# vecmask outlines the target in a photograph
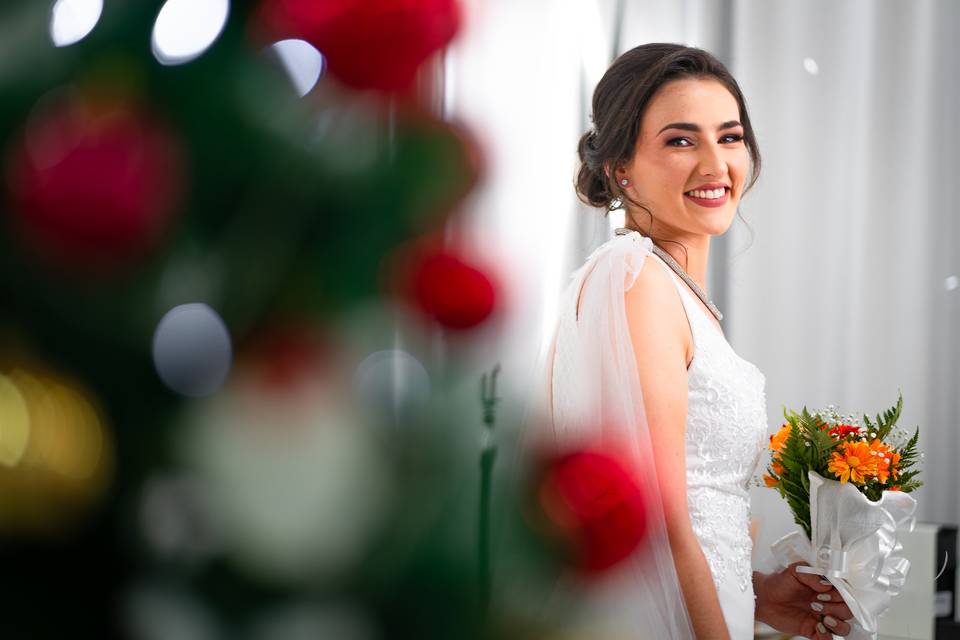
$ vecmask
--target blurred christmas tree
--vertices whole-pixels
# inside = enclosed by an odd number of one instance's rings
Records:
[[[454,0],[233,0],[20,0],[0,7],[0,301],[0,550],[4,637],[266,638],[513,637],[538,633],[519,603],[486,611],[487,577],[477,575],[477,544],[489,571],[489,504],[518,514],[526,480],[518,473],[490,486],[492,458],[487,455],[481,532],[477,531],[481,423],[492,420],[460,355],[495,340],[500,304],[496,273],[477,256],[443,239],[444,226],[481,175],[482,156],[467,129],[432,114],[424,85],[463,20]],[[552,556],[520,527],[501,550],[530,568],[531,592],[554,578]]]

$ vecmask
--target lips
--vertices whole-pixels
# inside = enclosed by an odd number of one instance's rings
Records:
[[[722,206],[728,202],[730,195],[730,190],[726,187],[722,196],[718,198],[709,199],[696,197],[685,193],[684,197],[701,206],[709,208],[714,208]]]

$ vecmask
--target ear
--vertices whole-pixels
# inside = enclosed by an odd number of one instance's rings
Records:
[[[630,179],[629,178],[628,170],[625,166],[618,164],[615,169],[615,173],[613,177],[615,182],[619,184],[624,178]]]
[[[612,176],[611,175],[609,162],[604,163],[604,172],[608,178],[614,177],[617,181],[622,177],[626,177],[626,171],[623,165],[618,164],[614,169],[614,175]]]

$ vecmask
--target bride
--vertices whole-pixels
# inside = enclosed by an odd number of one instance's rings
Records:
[[[752,639],[755,619],[790,634],[823,640],[848,634],[851,614],[834,588],[813,575],[795,572],[796,564],[769,575],[751,570],[748,485],[768,441],[763,373],[732,350],[718,322],[722,317],[705,292],[710,239],[728,230],[741,198],[754,183],[760,170],[760,155],[740,87],[723,65],[705,50],[673,44],[653,43],[639,46],[619,56],[596,86],[592,103],[594,129],[583,135],[578,150],[582,164],[575,184],[580,198],[594,207],[625,208],[626,226],[595,251],[573,275],[561,302],[559,322],[548,355],[545,388],[555,445],[596,442],[625,456],[650,497],[647,543],[607,585],[602,619],[609,624],[611,610],[623,615],[629,637],[659,638]]]

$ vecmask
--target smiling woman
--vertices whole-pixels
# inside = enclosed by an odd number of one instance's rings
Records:
[[[823,640],[849,632],[849,613],[836,591],[792,567],[769,575],[752,572],[748,485],[767,442],[765,378],[759,368],[735,354],[716,321],[723,317],[704,292],[711,237],[727,232],[741,199],[760,175],[760,154],[741,90],[722,63],[704,50],[676,44],[653,43],[639,46],[619,56],[599,81],[592,101],[594,129],[581,136],[576,191],[584,202],[608,210],[624,207],[627,226],[594,252],[572,278],[561,299],[559,324],[549,353],[547,384],[553,432],[558,444],[583,440],[627,458],[638,482],[647,491],[649,539],[628,568],[602,591],[604,621],[621,614],[624,626],[611,635],[633,635],[637,628],[654,638],[753,638],[755,618],[791,634]]]

